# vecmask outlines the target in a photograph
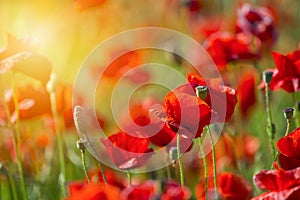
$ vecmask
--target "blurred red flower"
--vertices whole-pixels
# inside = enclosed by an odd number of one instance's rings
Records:
[[[130,70],[131,69],[136,67],[141,64],[143,59],[142,54],[140,51],[129,51],[116,58],[106,67],[104,72],[103,73],[104,76],[114,78],[112,77],[116,78],[120,77]],[[113,58],[119,54],[119,51],[115,51],[114,53],[113,51],[111,57]]]
[[[190,188],[184,187],[180,187],[182,186],[178,183],[174,181],[169,181],[164,185],[164,189],[160,198],[162,200],[187,200],[191,198],[191,193],[189,189]]]
[[[220,71],[226,69],[226,64],[233,61],[242,60],[257,60],[260,56],[260,46],[258,42],[255,46],[255,50],[251,49],[251,42],[254,40],[244,34],[240,33],[235,35],[227,32],[217,32],[210,35],[204,43],[204,47],[212,58]]]
[[[140,138],[134,137],[123,132],[119,132],[117,133],[112,135],[107,138],[109,139],[103,139],[102,137],[101,141],[104,145],[110,157],[110,158],[115,165],[121,169],[130,169],[140,167],[146,163],[147,159],[151,157],[153,150],[152,148],[148,148],[149,144],[149,139],[145,138]]]
[[[285,169],[291,169],[295,168],[300,167],[300,156],[298,152],[300,152],[300,128],[297,128],[297,129],[290,133],[286,136],[282,138],[277,141],[277,147],[279,151],[282,155],[279,156],[279,158],[280,166]]]
[[[43,114],[51,114],[50,99],[49,95],[44,87],[39,88],[35,88],[31,85],[27,85],[27,86],[20,87],[16,89],[16,94],[18,102],[19,110],[19,116],[20,120],[23,120],[32,118]],[[16,115],[15,108],[13,100],[13,91],[11,90],[7,90],[4,95],[5,95],[5,103],[9,106],[10,112],[12,115],[10,120],[14,123],[16,119]],[[0,106],[4,111],[4,107],[3,102],[2,101]],[[3,115],[4,119],[3,120],[7,121],[6,115],[7,114]]]
[[[272,55],[276,65],[276,69],[274,70],[273,77],[270,83],[270,89],[273,90],[277,90],[282,89],[289,93],[300,91],[300,50],[296,50],[296,51],[290,53],[285,56],[281,54],[272,51]]]
[[[243,177],[227,172],[222,172],[218,177],[218,185],[219,197],[220,199],[233,200],[247,200],[251,199],[253,191],[252,190],[251,186]],[[205,189],[204,182],[199,184],[198,184],[196,188],[196,195],[198,200],[205,199],[206,199]],[[213,183],[213,179],[209,179],[208,198],[209,199],[213,199],[213,196],[215,196],[214,187],[212,183]]]
[[[253,6],[247,3],[245,3],[238,9],[236,27],[236,32],[238,33],[242,32],[248,34],[252,34],[258,37],[261,41],[265,43],[269,46],[273,44],[276,41],[277,37],[277,33],[275,28],[274,21],[272,14],[272,13],[269,9],[265,7],[261,7]]]
[[[299,199],[300,193],[300,168],[297,168],[292,170],[286,171],[282,169],[278,168],[277,164],[275,163],[276,170],[263,170],[254,176],[253,180],[254,180],[255,185],[259,188],[263,190],[268,190],[269,192],[264,193],[258,196],[253,198],[253,200],[261,200],[266,199],[271,200],[275,200],[279,199],[284,200],[295,200]]]
[[[117,176],[116,172],[106,169],[104,172],[106,179],[106,180],[108,184],[116,187],[122,190],[126,187],[125,186],[122,180],[122,179]],[[92,182],[99,182],[103,183],[104,182],[102,174],[99,168],[94,168],[96,169],[90,170],[88,172]]]
[[[120,189],[111,185],[107,185],[104,183],[94,183],[76,182],[72,182],[68,184],[69,196],[63,200],[112,200],[110,199],[119,200],[120,198]]]
[[[139,185],[133,186],[129,188],[124,189],[121,193],[121,200],[146,200],[154,198],[154,197],[156,193],[155,182],[151,181],[146,181]]]
[[[78,11],[82,11],[93,7],[99,6],[105,3],[107,1],[105,0],[76,0],[74,1],[75,7]]]
[[[242,74],[242,75],[238,83],[237,89],[238,97],[242,115],[245,119],[247,117],[250,109],[256,102],[256,94],[255,89],[256,91],[255,84],[255,75],[253,71],[249,71],[247,72]]]

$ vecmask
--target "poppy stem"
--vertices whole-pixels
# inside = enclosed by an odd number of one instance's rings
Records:
[[[127,175],[128,181],[130,188],[132,185],[132,179],[131,174],[129,170],[127,170]]]
[[[16,187],[13,177],[9,168],[4,166],[4,164],[0,163],[0,172],[1,172],[7,177],[9,185],[10,191],[11,194],[13,198],[11,199],[16,200],[18,199],[16,188]],[[1,192],[1,187],[0,190]]]
[[[17,148],[15,134],[15,130],[12,123],[11,122],[11,116],[9,108],[7,104],[2,95],[2,93],[1,92],[0,99],[4,107],[5,112],[7,116],[7,120],[9,128],[11,129],[11,133],[14,150],[17,152]],[[13,191],[13,195],[14,199],[18,199],[17,196],[15,188],[15,184],[14,180],[10,174],[9,168],[8,170],[8,178],[11,185]]]
[[[81,152],[81,159],[83,167],[83,169],[87,178],[89,183],[91,182],[90,176],[89,176],[86,164],[85,154],[85,150],[80,150]]]
[[[50,93],[50,97],[51,109],[54,120],[54,123],[57,141],[58,150],[58,154],[60,166],[60,175],[59,177],[62,195],[64,197],[67,195],[66,188],[65,189],[66,179],[66,174],[65,161],[63,149],[63,137],[61,132],[59,129],[59,117],[57,112],[56,99],[55,91],[53,90],[48,93]]]
[[[213,165],[213,175],[214,183],[215,191],[216,199],[219,199],[218,187],[217,176],[216,158],[215,150],[214,145],[214,141],[209,125],[206,127],[208,127],[208,131],[211,142],[212,147],[212,151]]]
[[[86,140],[81,138],[78,141],[77,139],[76,145],[77,147],[80,151],[81,155],[81,159],[84,172],[87,178],[89,183],[91,182],[90,176],[89,176],[86,164],[85,153],[86,146],[85,148],[85,146]]]
[[[269,143],[271,151],[273,158],[275,158],[275,144],[274,140],[275,134],[275,129],[274,125],[272,121],[271,109],[270,102],[270,97],[269,92],[270,94],[269,87],[269,83],[266,82],[265,93],[266,104],[267,120],[268,125],[267,126],[267,132],[269,139]]]
[[[287,126],[286,131],[284,137],[288,135],[290,128],[291,120],[289,119],[287,119]],[[274,167],[273,163],[278,159],[279,153],[278,151],[277,151],[274,159],[271,167],[272,171],[274,168]]]
[[[102,175],[103,181],[107,186],[107,181],[103,168],[101,163],[97,160],[98,166]]]
[[[22,194],[22,198],[25,200],[29,199],[28,198],[25,182],[23,168],[21,152],[21,138],[20,127],[19,112],[19,108],[16,89],[15,82],[15,78],[13,73],[12,81],[11,83],[13,90],[13,100],[15,108],[16,118],[15,131],[16,135],[16,139],[14,143],[14,146],[16,151],[17,157],[17,161],[18,169],[20,176],[21,190]],[[8,121],[10,121],[10,118],[8,118]],[[13,138],[15,138],[14,136]]]
[[[170,180],[171,180],[171,172],[169,164],[167,164],[166,169],[167,175],[167,179]],[[169,163],[169,162],[168,161],[168,163]]]
[[[180,179],[181,187],[185,186],[184,185],[184,178],[183,169],[181,157],[180,146],[180,135],[178,132],[177,137],[177,158],[179,167],[179,171]]]
[[[199,138],[198,141],[201,153],[203,160],[204,175],[205,183],[205,199],[207,200],[208,198],[208,177],[207,162],[206,157],[203,146],[201,142],[201,138]]]

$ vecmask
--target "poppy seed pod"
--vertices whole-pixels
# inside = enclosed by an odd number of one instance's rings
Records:
[[[86,133],[88,129],[88,121],[86,116],[85,115],[83,108],[79,106],[75,106],[74,108],[73,117],[75,126],[78,131],[82,133]]]
[[[203,100],[206,98],[208,90],[208,87],[206,86],[198,86],[194,89],[196,89],[196,93],[197,97]]]
[[[283,109],[284,115],[286,119],[291,120],[293,118],[294,114],[294,108],[290,107],[285,108]]]
[[[81,138],[78,140],[77,139],[76,145],[77,149],[81,150],[79,151],[83,151],[87,148],[85,148],[85,144],[87,141],[85,139]]]
[[[265,83],[270,83],[272,79],[273,75],[273,72],[271,71],[264,71],[263,74],[263,79]]]

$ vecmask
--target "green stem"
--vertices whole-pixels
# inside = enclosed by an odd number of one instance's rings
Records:
[[[66,179],[66,175],[65,164],[63,148],[63,139],[61,131],[60,133],[58,122],[59,124],[59,119],[57,111],[56,100],[55,93],[54,91],[50,93],[51,110],[53,115],[54,121],[55,129],[57,140],[58,150],[58,154],[60,166],[60,183],[62,195],[64,198],[67,194],[67,192],[65,187]]]
[[[177,158],[179,166],[180,181],[182,188],[184,185],[184,178],[183,169],[181,157],[180,146],[180,135],[178,132],[177,137]]]
[[[214,141],[209,125],[208,127],[208,131],[211,142],[212,147],[212,151],[213,165],[213,175],[214,183],[215,191],[216,199],[219,199],[218,187],[217,182],[218,184],[217,179],[217,172],[216,161],[216,157],[214,145]]]
[[[22,193],[23,200],[27,200],[28,198],[27,191],[26,189],[24,176],[23,169],[21,153],[21,137],[20,128],[19,111],[19,107],[18,102],[16,89],[15,84],[15,79],[14,74],[12,78],[13,97],[14,107],[15,105],[16,121],[15,128],[16,136],[15,147],[17,155],[17,161],[18,169],[20,176],[21,189]],[[8,121],[10,121],[10,118],[8,118]]]
[[[0,99],[3,105],[7,118],[8,125],[11,130],[11,134],[14,150],[17,151],[17,148],[15,134],[15,130],[12,123],[11,122],[11,116],[9,108],[2,95],[2,93],[1,92]],[[11,185],[13,191],[12,191],[14,199],[18,199],[17,197],[15,184],[14,180],[11,175],[9,169],[8,170],[8,178]]]
[[[270,103],[269,88],[269,83],[266,83],[265,94],[266,103],[267,119],[268,124],[267,127],[267,132],[269,139],[269,143],[271,151],[273,158],[275,158],[275,141],[274,143],[275,132],[273,123],[272,119]]]
[[[107,181],[103,168],[101,163],[97,160],[98,166],[102,175],[103,181],[107,186]]]
[[[290,130],[291,120],[287,119],[287,126],[286,131],[284,137],[287,136]],[[274,159],[272,164],[271,169],[274,169],[273,163],[278,159],[279,153],[278,151],[277,151]]]
[[[130,171],[128,169],[127,174],[128,181],[130,188],[132,185],[132,179]]]
[[[85,151],[84,150],[80,150],[81,152],[81,158],[83,169],[87,178],[89,183],[91,182],[90,176],[89,176],[86,164],[85,153]]]
[[[7,177],[10,185],[11,191],[13,198],[13,200],[17,200],[18,199],[16,187],[13,177],[9,168],[7,168]]]
[[[171,180],[171,172],[169,164],[167,164],[166,169],[167,175],[167,179],[170,180]],[[168,161],[168,163],[169,163],[169,162]]]
[[[200,137],[198,140],[201,153],[203,157],[203,165],[204,171],[205,187],[205,199],[207,200],[208,198],[208,177],[207,162],[206,157],[203,146],[201,142],[201,141]]]

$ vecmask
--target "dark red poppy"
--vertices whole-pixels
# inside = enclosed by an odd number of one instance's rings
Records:
[[[292,170],[286,171],[282,169],[280,169],[275,163],[276,170],[263,170],[254,176],[253,180],[254,180],[255,185],[259,188],[263,190],[267,190],[269,191],[258,196],[253,198],[253,200],[261,200],[265,199],[274,200],[280,199],[285,200],[295,200],[299,198],[300,194],[300,168],[297,168]]]
[[[273,90],[277,90],[282,89],[289,93],[300,91],[300,50],[296,50],[296,51],[290,53],[284,56],[284,55],[275,52],[271,52],[276,65],[276,69],[274,71],[272,79],[270,83],[270,89]]]
[[[240,33],[235,35],[227,32],[218,32],[210,35],[207,39],[204,44],[205,48],[217,66],[220,71],[226,69],[226,64],[233,61],[242,60],[256,60],[260,57],[259,52],[259,44],[256,45],[256,49],[252,50],[251,47],[251,38],[250,38],[244,34]]]
[[[187,200],[191,198],[191,191],[186,187],[180,187],[182,186],[178,183],[174,181],[169,181],[164,185],[164,189],[160,198],[162,200]]]
[[[300,156],[298,152],[300,151],[300,128],[297,128],[297,129],[290,133],[286,136],[282,138],[277,141],[277,147],[279,151],[282,155],[279,157],[279,161],[282,168],[286,169],[290,169],[298,167],[300,167]]]
[[[253,71],[249,71],[247,72],[242,74],[242,75],[238,83],[237,90],[240,107],[242,115],[244,118],[248,116],[249,111],[253,106],[256,102],[256,94],[255,89],[256,91],[255,84],[255,76]]]
[[[188,75],[187,73],[187,80],[189,84],[194,90],[198,86],[207,86],[208,88],[208,93],[206,97],[205,102],[210,106],[212,110],[216,112],[219,118],[218,121],[220,122],[229,121],[234,111],[236,105],[238,101],[236,92],[233,88],[226,86],[223,85],[220,79],[205,79],[198,75],[193,73],[189,73]],[[185,87],[184,87],[180,90],[183,90],[189,93],[192,91],[190,90]],[[213,104],[212,106],[212,102],[218,102]]]
[[[104,145],[110,157],[110,158],[115,165],[121,169],[130,169],[140,167],[145,164],[147,160],[151,157],[153,150],[153,149],[148,147],[149,145],[149,139],[145,138],[140,138],[134,137],[123,132],[119,132],[110,136],[106,139],[101,139],[101,141]]]
[[[124,189],[121,194],[121,200],[146,200],[154,198],[155,194],[156,196],[156,191],[155,182],[151,181],[146,181],[139,185],[133,186],[129,188]]]
[[[64,199],[65,200],[84,200],[82,199],[89,200],[112,200],[110,199],[120,200],[120,189],[111,185],[106,185],[105,183],[101,183],[97,182],[97,183],[76,182],[71,182],[68,186],[69,196]]]
[[[251,199],[253,191],[252,190],[251,186],[243,177],[228,172],[224,172],[218,176],[218,187],[219,197],[220,199],[233,200],[241,200],[239,199],[247,200]],[[201,183],[197,185],[196,190],[196,195],[198,200],[206,199],[205,188],[204,183]],[[209,179],[208,190],[208,199],[212,199],[215,195],[213,181],[213,179]]]
[[[251,5],[247,3],[244,3],[238,10],[237,16],[236,31],[238,33],[242,32],[248,34],[252,34],[258,37],[260,40],[268,45],[272,45],[276,40],[277,38],[277,32],[275,28],[274,21],[274,19],[272,13],[268,8],[264,7],[259,7]]]

